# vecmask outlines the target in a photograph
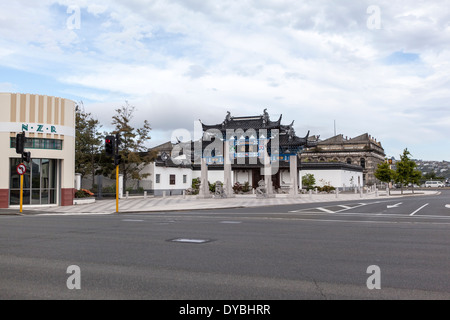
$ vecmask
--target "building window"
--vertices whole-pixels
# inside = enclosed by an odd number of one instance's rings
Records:
[[[27,136],[24,148],[27,149],[37,149],[58,150],[62,150],[63,140],[52,139],[34,138],[28,138]],[[11,136],[10,141],[10,148],[15,148],[16,146],[16,138]]]
[[[160,174],[156,174],[156,183],[160,183]]]
[[[24,176],[23,197],[23,205],[40,205],[57,204],[57,160],[49,159],[32,159],[31,163],[26,164],[27,170]],[[20,177],[16,171],[16,167],[22,161],[19,159],[10,159],[10,205],[20,205]]]
[[[170,185],[175,185],[176,184],[176,180],[175,177],[177,176],[173,175],[170,175]]]
[[[346,164],[352,164],[352,162],[351,158],[347,158],[346,162],[348,163]]]
[[[360,161],[360,166],[365,169],[366,165],[366,162],[364,158],[361,158]]]
[[[187,182],[187,175],[183,175],[183,183],[186,184]]]

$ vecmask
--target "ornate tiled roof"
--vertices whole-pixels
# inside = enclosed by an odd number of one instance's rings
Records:
[[[207,131],[211,129],[215,129],[225,133],[227,129],[234,130],[238,130],[240,129],[246,131],[250,129],[257,131],[261,129],[271,130],[273,135],[275,131],[273,130],[278,130],[280,146],[289,147],[297,147],[301,146],[308,147],[313,147],[317,145],[317,142],[309,139],[309,133],[304,137],[300,137],[296,136],[295,131],[293,127],[294,121],[289,125],[281,125],[282,114],[277,121],[271,121],[267,109],[264,109],[263,115],[258,116],[236,117],[232,117],[230,112],[227,112],[227,115],[225,119],[222,123],[213,125],[207,125],[202,123],[203,131]]]
[[[228,112],[226,118],[222,123],[213,125],[207,125],[202,123],[203,130],[206,131],[210,129],[217,129],[222,131],[224,130],[231,129],[235,130],[240,129],[244,130],[253,129],[257,130],[262,129],[275,129],[280,128],[282,116],[276,121],[271,121],[266,108],[263,115],[257,116],[232,117],[230,112]]]

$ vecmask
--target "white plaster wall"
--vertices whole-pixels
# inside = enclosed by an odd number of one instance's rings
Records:
[[[291,180],[290,174],[289,170],[282,170],[281,169],[280,174],[281,185],[286,184],[290,184]]]
[[[363,177],[363,173],[354,172],[354,171],[343,170],[342,173],[341,187],[349,188],[350,187],[358,187],[358,177],[360,177],[360,182],[362,185]]]
[[[247,182],[252,183],[252,175],[251,171],[244,170],[237,170],[235,174],[235,181],[241,183],[239,184],[244,184]]]
[[[347,187],[347,188],[351,187],[351,179],[353,176],[354,186],[358,186],[358,176],[362,184],[362,172],[358,172],[345,170],[300,170],[300,180],[307,174],[313,174],[316,181],[316,185],[322,187],[325,185],[330,184],[331,186],[340,188]]]
[[[188,168],[178,168],[162,167],[154,166],[154,173],[152,177],[153,183],[153,190],[174,190],[187,189],[191,187],[192,181],[192,170]],[[175,175],[175,185],[170,185],[170,175]],[[160,183],[156,183],[156,175],[160,173]],[[186,175],[186,183],[183,182],[183,175]]]

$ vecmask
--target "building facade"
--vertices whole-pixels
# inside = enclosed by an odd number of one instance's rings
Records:
[[[282,115],[275,121],[271,120],[266,108],[262,115],[233,117],[229,111],[221,123],[210,125],[202,124],[203,136],[201,148],[194,146],[194,171],[201,172],[200,162],[196,157],[201,156],[206,162],[209,171],[216,172],[225,171],[224,164],[229,163],[232,174],[230,178],[232,183],[237,182],[242,183],[248,182],[251,187],[256,188],[261,180],[266,179],[268,166],[271,169],[270,180],[276,190],[281,188],[284,182],[290,184],[293,179],[298,185],[298,171],[299,167],[298,156],[304,148],[316,146],[316,142],[308,140],[309,131],[304,138],[297,136],[293,127],[294,121],[288,125],[282,124]],[[296,162],[293,164],[295,172],[292,172],[291,162]],[[289,182],[285,181],[289,175]],[[200,150],[202,155],[197,155]]]
[[[257,188],[261,180],[267,181],[265,167],[268,162],[271,168],[270,181],[274,190],[288,190],[294,186],[302,189],[301,176],[310,173],[315,174],[318,186],[329,185],[342,189],[363,186],[363,169],[359,164],[343,162],[332,164],[320,162],[312,157],[310,162],[302,163],[299,158],[305,150],[312,150],[318,146],[318,139],[310,138],[308,132],[304,138],[296,136],[293,126],[294,122],[288,125],[281,124],[282,116],[275,121],[271,120],[265,109],[263,115],[240,117],[233,117],[229,112],[222,123],[210,125],[202,124],[203,136],[201,140],[193,141],[186,143],[166,143],[154,148],[158,153],[158,160],[153,164],[154,168],[166,168],[161,174],[158,180],[170,181],[169,174],[176,178],[178,169],[178,176],[187,175],[187,168],[191,168],[191,177],[201,179],[201,162],[205,160],[207,167],[207,178],[210,183],[229,181],[233,186],[236,182],[242,184],[248,183],[250,187]],[[158,192],[154,177],[150,176],[155,194]],[[175,192],[178,187],[174,184],[171,192]],[[227,160],[231,172],[227,173]],[[168,155],[172,156],[168,161]]]
[[[351,139],[345,137],[341,134],[322,141],[317,139],[317,146],[305,149],[301,156],[302,163],[323,163],[327,162],[342,163],[346,163],[352,165],[357,165],[363,168],[363,185],[372,185],[378,182],[374,175],[378,165],[385,161],[385,153],[381,143],[366,133]]]
[[[74,197],[75,163],[75,114],[76,102],[62,98],[31,94],[9,93],[0,93],[0,148],[3,152],[0,156],[0,183],[0,208],[13,207],[19,205],[20,189],[20,177],[16,170],[17,165],[21,163],[21,155],[16,153],[15,140],[17,134],[24,132],[26,137],[25,150],[31,152],[31,163],[25,163],[27,171],[24,175],[23,200],[24,206],[58,205],[63,206],[72,205]]]

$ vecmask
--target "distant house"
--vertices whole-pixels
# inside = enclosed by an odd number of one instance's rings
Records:
[[[157,158],[143,169],[141,173],[149,173],[148,177],[141,180],[141,184],[146,186],[145,189],[154,195],[159,196],[164,194],[169,195],[182,195],[184,190],[191,188],[192,184],[192,176],[191,161],[182,155],[174,159],[170,156],[175,145],[169,141],[153,148],[149,151],[157,151]]]

